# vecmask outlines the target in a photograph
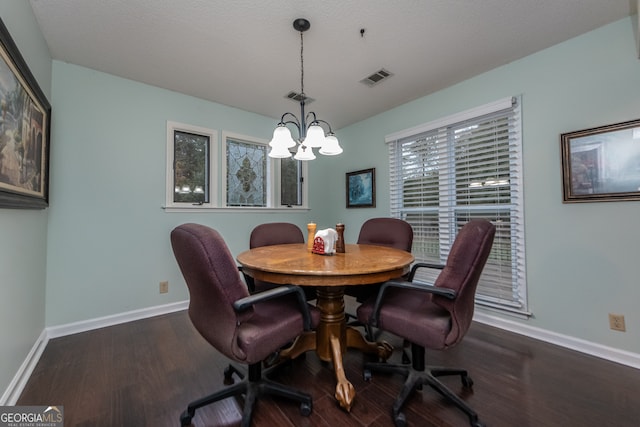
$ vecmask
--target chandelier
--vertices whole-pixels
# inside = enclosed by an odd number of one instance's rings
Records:
[[[289,149],[298,145],[297,151],[294,157],[297,160],[312,160],[316,158],[313,152],[313,148],[319,148],[318,153],[325,155],[337,155],[343,152],[335,135],[327,122],[317,118],[315,112],[310,112],[305,115],[305,99],[304,86],[303,33],[310,28],[310,21],[299,17],[293,23],[294,29],[300,32],[300,40],[301,44],[300,53],[301,75],[300,108],[300,118],[289,112],[284,113],[274,132],[273,137],[269,144],[270,148],[269,157],[276,158],[289,158],[292,154]],[[288,127],[289,123],[298,129],[298,141],[294,140]],[[329,130],[326,134],[322,125],[326,126]]]

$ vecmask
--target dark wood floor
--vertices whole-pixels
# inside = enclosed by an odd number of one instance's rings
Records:
[[[192,327],[185,312],[181,312],[50,340],[19,401],[19,405],[64,405],[65,426],[179,426],[179,415],[188,402],[222,387],[222,371],[228,362],[202,340]],[[554,426],[635,427],[640,425],[640,371],[480,324],[474,324],[463,342],[455,348],[444,352],[427,351],[428,363],[466,367],[475,381],[473,392],[465,392],[458,377],[443,380],[477,410],[481,420],[489,426]],[[307,418],[300,416],[297,405],[283,400],[267,398],[259,401],[254,417],[254,426],[317,426],[326,427],[349,426],[392,426],[390,408],[402,382],[399,376],[374,374],[372,382],[362,380],[363,355],[351,350],[345,358],[346,371],[358,394],[351,413],[340,410],[333,397],[335,383],[331,367],[310,353],[278,372],[275,379],[308,391],[313,397],[313,414]],[[412,398],[406,409],[408,426],[467,426],[467,418],[426,386],[423,391]],[[232,398],[196,412],[195,426],[239,426],[241,407],[239,402]],[[385,336],[386,340],[396,346],[402,345],[397,338]],[[392,360],[399,360],[399,353],[394,353]]]

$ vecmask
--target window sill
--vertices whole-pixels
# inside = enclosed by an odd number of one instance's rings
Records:
[[[276,212],[307,212],[311,209],[307,207],[298,206],[286,207],[206,207],[195,205],[197,206],[182,206],[178,207],[174,206],[164,206],[160,207],[166,212],[171,213],[182,213],[205,212],[227,212],[231,213],[242,212]]]

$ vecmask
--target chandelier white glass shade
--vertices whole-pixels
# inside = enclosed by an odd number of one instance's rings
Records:
[[[292,155],[290,149],[298,145],[294,159],[299,160],[312,160],[316,158],[312,148],[319,148],[319,154],[331,156],[341,154],[343,150],[330,126],[326,121],[318,119],[313,111],[305,115],[304,72],[303,51],[303,33],[311,27],[308,20],[300,18],[293,22],[293,28],[300,32],[301,44],[300,58],[301,62],[300,118],[289,112],[283,114],[279,123],[274,131],[272,139],[269,144],[270,148],[269,157],[276,158],[288,158]],[[293,137],[287,125],[293,125],[299,132],[297,142]],[[326,134],[322,125],[326,126],[329,130]]]

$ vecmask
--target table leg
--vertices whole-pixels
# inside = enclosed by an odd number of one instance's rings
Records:
[[[337,381],[336,391],[334,396],[339,402],[341,407],[348,411],[350,411],[355,395],[355,389],[351,383],[347,380],[342,359],[342,347],[337,336],[332,336],[330,342],[333,355],[335,373]]]
[[[355,395],[355,390],[351,383],[346,379],[343,363],[343,355],[347,348],[346,327],[346,321],[344,307],[344,287],[319,287],[317,291],[318,296],[317,305],[321,312],[321,319],[316,331],[316,352],[321,360],[333,362],[334,369],[337,382],[335,397],[345,410],[350,411]]]
[[[306,352],[312,350],[316,349],[316,331],[306,332],[299,336],[294,342],[291,346],[281,351],[278,358],[278,362],[284,360],[290,359],[294,359]]]
[[[387,342],[377,343],[367,341],[357,329],[346,326],[344,298],[344,287],[319,287],[317,291],[318,297],[316,305],[321,312],[320,322],[315,331],[302,334],[290,347],[280,352],[279,360],[292,359],[309,350],[315,350],[319,358],[324,361],[333,363],[334,370],[337,383],[336,387],[335,396],[339,403],[346,411],[350,411],[356,394],[353,385],[347,380],[343,363],[343,355],[348,347],[356,348],[364,352],[375,354],[381,359],[385,360],[391,355],[393,348]]]
[[[346,339],[347,347],[354,348],[369,354],[375,354],[380,360],[387,360],[391,355],[393,351],[393,346],[384,341],[378,342],[372,342],[365,339],[361,332],[356,329],[351,327],[347,327],[346,332]]]

